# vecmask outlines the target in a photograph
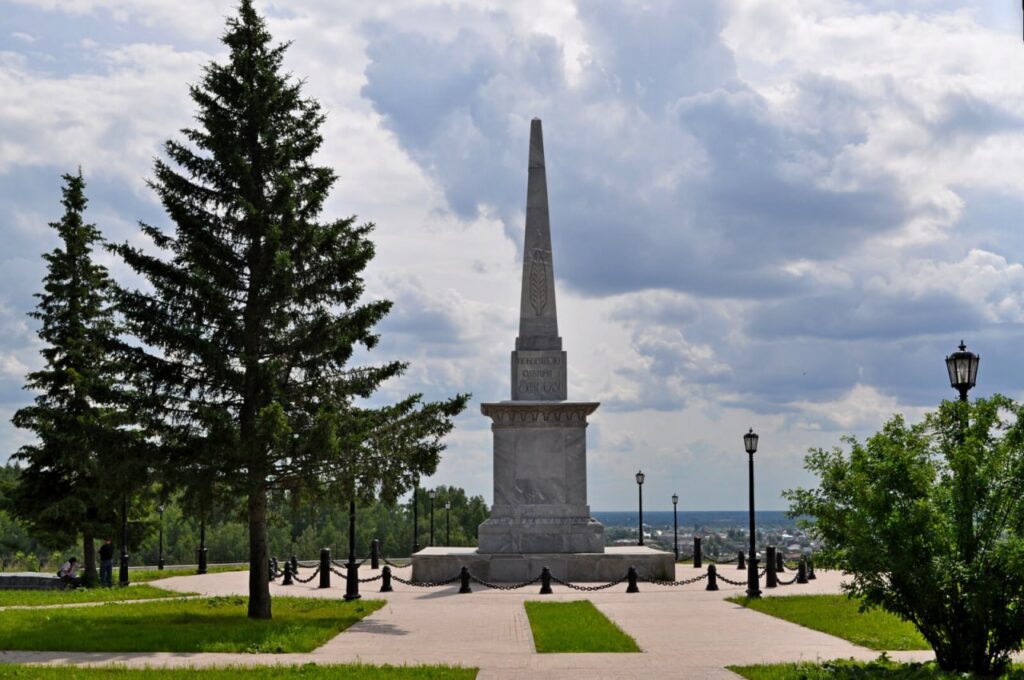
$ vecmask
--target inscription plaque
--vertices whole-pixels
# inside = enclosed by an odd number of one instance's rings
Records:
[[[566,352],[558,350],[517,350],[512,352],[512,399],[532,401],[563,401],[567,399],[567,375]]]

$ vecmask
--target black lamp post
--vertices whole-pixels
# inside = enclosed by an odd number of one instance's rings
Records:
[[[201,516],[200,527],[200,545],[198,551],[198,557],[197,574],[206,574],[208,569],[207,564],[207,549],[205,539],[205,514]]]
[[[748,585],[746,593],[748,597],[753,598],[760,597],[761,593],[759,588],[758,565],[755,540],[756,536],[754,493],[754,467],[753,456],[757,449],[759,436],[751,429],[743,437],[745,449],[749,456],[749,532],[750,536],[748,562]]]
[[[350,497],[348,510],[349,516],[348,557],[346,568],[346,591],[343,597],[346,601],[349,601],[362,598],[358,590],[358,566],[355,555],[356,510],[354,494]]]
[[[127,497],[125,496],[122,500],[121,547],[119,575],[119,584],[126,587],[129,583],[128,566],[129,557],[127,552],[128,530],[127,518],[128,506]]]
[[[412,501],[413,511],[413,539],[412,552],[414,553],[419,552],[418,535],[418,485],[419,481],[417,477],[414,484]]]
[[[164,520],[164,512],[165,508],[163,504],[161,504],[156,507],[160,516],[159,537],[158,563],[157,566],[158,570],[163,570],[165,565],[164,561],[163,544]]]
[[[964,407],[958,412],[962,420],[958,434],[959,444],[963,445],[965,432],[969,423],[967,403],[969,390],[975,386],[980,356],[968,351],[962,340],[958,351],[946,357],[946,363],[951,387],[959,392],[959,400]],[[954,480],[956,496],[963,501],[956,504],[955,518],[958,529],[958,547],[964,557],[973,562],[976,541],[974,537],[973,503],[969,501],[970,493],[965,490],[973,485],[969,480],[974,470],[957,470]]]
[[[643,516],[642,493],[642,486],[644,482],[645,476],[642,471],[638,471],[635,476],[636,482],[638,484],[639,500],[639,523],[638,521],[639,534],[638,545],[643,546],[644,544],[643,527]]]
[[[430,532],[429,545],[434,547],[434,501],[436,497],[436,489],[432,489],[428,492],[429,502],[430,524]]]
[[[959,392],[959,400],[966,403],[968,391],[975,386],[980,357],[973,353],[966,350],[965,343],[961,341],[958,351],[945,358],[951,387]]]
[[[673,494],[672,496],[674,523],[674,550],[675,560],[679,561],[678,534],[678,523],[677,506],[679,498],[678,494]]]
[[[445,501],[446,519],[446,545],[451,546],[450,531],[450,515],[451,503],[450,499]]]

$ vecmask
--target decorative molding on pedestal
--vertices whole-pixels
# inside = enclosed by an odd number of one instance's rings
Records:
[[[539,402],[505,401],[507,402],[485,403],[481,404],[481,413],[492,418],[494,428],[515,427],[586,427],[588,416],[596,411],[600,402]]]

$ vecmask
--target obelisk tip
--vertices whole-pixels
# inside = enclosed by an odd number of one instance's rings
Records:
[[[529,164],[529,168],[543,168],[545,165],[544,155],[543,136],[541,119],[534,117],[531,121]]]

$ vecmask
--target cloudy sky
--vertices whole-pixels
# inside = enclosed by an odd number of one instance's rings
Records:
[[[942,360],[962,338],[983,357],[975,395],[1024,392],[1024,86],[1020,4],[1015,0],[981,3],[934,0],[706,0],[472,2],[291,0],[257,3],[278,39],[293,42],[285,65],[329,111],[322,157],[341,177],[327,206],[328,216],[356,215],[377,225],[378,256],[367,275],[370,292],[396,302],[376,358],[409,358],[413,367],[388,393],[475,394],[432,483],[457,484],[491,499],[491,433],[478,403],[509,398],[508,364],[516,329],[530,118],[544,119],[560,328],[569,358],[569,399],[603,402],[589,429],[589,494],[594,510],[632,509],[637,468],[647,472],[646,505],[669,509],[673,491],[684,509],[742,509],[746,501],[746,460],[740,435],[752,426],[762,435],[757,461],[759,507],[781,509],[780,489],[813,482],[801,469],[807,447],[835,445],[843,434],[869,435],[894,411],[915,419],[951,393]],[[59,175],[81,166],[88,182],[89,216],[112,241],[134,238],[136,220],[168,224],[146,182],[162,142],[192,122],[187,85],[198,80],[202,65],[225,54],[218,40],[233,0],[3,0],[0,14],[0,462],[27,440],[8,420],[31,396],[21,389],[25,372],[40,364],[34,324],[26,317],[44,272],[40,254],[56,244],[47,222],[59,217]]]

